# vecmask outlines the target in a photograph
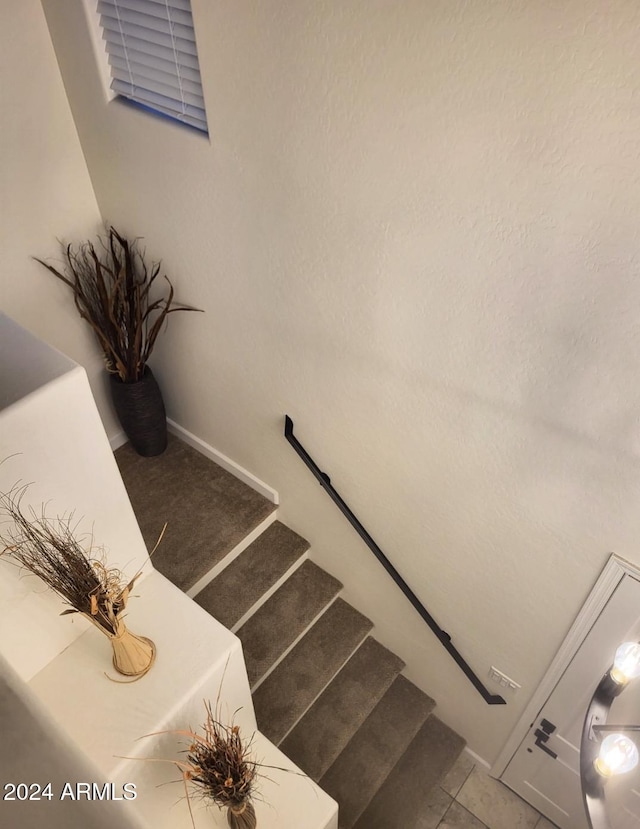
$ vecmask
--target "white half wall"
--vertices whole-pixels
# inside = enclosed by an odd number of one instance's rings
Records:
[[[376,622],[375,635],[406,659],[408,676],[437,698],[439,715],[463,735],[477,754],[492,762],[541,678],[612,550],[632,561],[640,561],[640,282],[638,278],[640,113],[638,109],[640,10],[635,0],[469,3],[464,0],[387,2],[192,0],[211,139],[106,99],[82,0],[43,0],[46,14],[102,214],[131,234],[144,236],[148,251],[163,260],[179,299],[205,309],[205,315],[173,314],[153,362],[173,420],[280,491],[282,519],[312,542],[312,556],[345,583],[347,598]],[[481,677],[494,665],[523,686],[506,707],[488,709],[346,524],[282,437],[284,412],[293,416],[297,435]]]
[[[0,755],[0,779],[13,782],[22,781],[39,782],[43,788],[50,781],[52,798],[33,799],[28,803],[17,800],[3,800],[1,810],[4,825],[18,826],[22,829],[67,829],[74,826],[89,826],[93,829],[141,829],[141,824],[131,812],[130,803],[109,801],[102,802],[60,799],[66,783],[80,781],[98,781],[100,776],[94,763],[76,749],[63,730],[56,729],[46,709],[0,654],[0,721],[3,727],[3,746]]]
[[[22,514],[67,519],[79,543],[98,560],[104,557],[110,567],[121,569],[125,583],[140,572],[140,582],[154,571],[92,395],[84,369],[54,350],[0,313],[0,452],[0,492],[7,493],[27,487],[19,502]],[[60,617],[68,607],[63,600],[5,556],[0,558],[0,653],[23,680],[28,681],[92,625],[78,615]],[[0,533],[10,539],[12,530],[4,512],[0,517]],[[5,360],[6,354],[15,354],[14,360]]]
[[[0,309],[85,367],[106,429],[113,434],[117,429],[104,376],[102,358],[88,327],[79,317],[70,292],[40,265],[32,260],[33,256],[60,261],[59,240],[70,242],[93,237],[101,225],[99,210],[39,0],[0,3],[0,104],[3,114],[0,130],[0,191],[3,197],[0,212]]]

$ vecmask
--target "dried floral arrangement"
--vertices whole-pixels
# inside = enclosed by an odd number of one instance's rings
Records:
[[[81,613],[110,638],[113,648],[114,666],[119,672],[129,676],[141,676],[149,670],[155,658],[155,647],[152,641],[129,632],[122,617],[132,589],[140,573],[128,582],[124,582],[121,571],[107,566],[103,551],[96,551],[98,555],[89,555],[76,537],[72,526],[73,514],[64,517],[48,518],[43,507],[39,515],[30,507],[26,515],[21,504],[29,485],[17,485],[7,492],[0,492],[0,512],[12,525],[0,534],[0,554],[39,578],[70,606],[61,615]]]
[[[79,315],[89,323],[103,351],[108,372],[118,375],[123,382],[131,383],[140,380],[161,328],[169,313],[177,311],[195,311],[202,310],[174,302],[173,287],[168,277],[162,274],[169,286],[168,295],[151,301],[151,289],[161,270],[161,262],[148,265],[138,239],[130,241],[112,226],[108,226],[106,238],[99,237],[97,246],[90,241],[79,244],[76,249],[70,244],[62,245],[65,264],[64,273],[41,259],[34,258],[71,289]]]
[[[186,730],[171,730],[145,736],[150,737],[160,734],[174,734],[187,738],[189,742],[185,760],[154,758],[145,758],[149,761],[170,763],[176,766],[181,774],[192,823],[195,829],[195,822],[191,804],[191,796],[216,804],[221,809],[227,809],[227,822],[231,829],[255,829],[257,822],[253,801],[258,799],[257,785],[260,778],[267,778],[261,770],[271,769],[305,777],[303,773],[275,766],[269,766],[258,762],[252,757],[253,739],[244,740],[237,724],[224,725],[213,711],[210,703],[205,701],[205,719],[201,734],[190,728]],[[215,710],[220,711],[220,690]]]
[[[256,816],[251,800],[257,775],[257,764],[250,756],[253,741],[243,742],[238,725],[224,726],[214,716],[209,703],[205,703],[206,718],[201,735],[192,731],[177,732],[189,738],[191,742],[186,761],[176,761],[185,782],[189,782],[196,794],[211,800],[222,809],[227,809],[227,821],[231,829],[256,829]]]

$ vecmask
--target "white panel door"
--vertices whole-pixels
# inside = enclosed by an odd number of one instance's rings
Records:
[[[640,641],[640,581],[625,573],[536,718],[532,720],[529,730],[500,778],[507,785],[562,829],[589,829],[582,799],[579,772],[579,747],[586,710],[596,686],[612,663],[616,648],[622,641]],[[607,801],[617,810],[624,808],[625,819],[612,825],[612,829],[640,829],[640,821],[631,817],[634,810],[640,814],[640,780],[626,776],[607,792]],[[629,686],[617,700],[611,713],[610,722],[640,722],[640,694]]]

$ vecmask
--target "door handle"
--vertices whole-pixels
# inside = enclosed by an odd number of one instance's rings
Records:
[[[535,746],[539,748],[550,756],[554,759],[556,759],[558,755],[554,752],[546,745],[549,735],[541,730],[537,729],[534,733],[536,737]]]
[[[556,726],[548,720],[544,719],[540,722],[540,727],[535,730],[534,734],[536,738],[535,745],[554,759],[556,759],[558,755],[549,748],[546,744],[551,734],[556,730]]]

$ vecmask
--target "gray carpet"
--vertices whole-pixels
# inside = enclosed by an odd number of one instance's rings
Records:
[[[309,546],[306,541],[279,522],[275,522],[195,598],[200,605],[230,628],[235,625],[268,593],[273,592],[239,629],[251,684],[259,682],[252,696],[259,728],[340,803],[339,829],[421,829],[428,825],[432,789],[447,772],[465,745],[461,738],[431,714],[435,702],[400,675],[402,661],[369,636],[373,623],[338,596],[341,583],[309,560],[303,561],[276,591],[275,584],[299,562]],[[164,521],[170,521],[167,534],[153,561],[158,569],[179,586],[186,590],[271,513],[273,505],[223,470],[173,437],[167,450],[158,458],[141,458],[126,446],[115,454],[147,544],[152,547]]]
[[[259,729],[277,745],[307,709],[366,636],[372,626],[371,622],[339,597],[330,606],[319,620],[254,692],[253,698]]]
[[[320,787],[340,803],[339,821],[340,829],[351,829],[366,807],[383,783],[435,706],[435,702],[400,674],[394,681],[378,704],[319,782]],[[353,785],[354,780],[358,780],[358,786]]]
[[[256,540],[197,595],[195,601],[225,626],[231,629],[253,606],[300,558],[309,548],[308,542],[278,521],[274,521]]]
[[[447,773],[465,746],[465,741],[432,714],[426,721],[355,825],[355,829],[393,829],[397,827],[419,827],[422,816],[428,813],[430,791]]]
[[[402,660],[369,636],[335,677],[331,683],[281,744],[281,749],[313,779],[318,781],[346,746],[404,666]]]
[[[339,582],[308,559],[301,565],[275,594],[250,617],[237,633],[242,642],[250,685],[254,686],[257,682],[323,610],[342,588]]]
[[[168,448],[162,455],[148,458],[138,456],[128,443],[117,450],[115,456],[148,550],[153,548],[165,522],[168,526],[162,543],[153,555],[153,565],[174,584],[186,591],[194,584],[275,509],[275,505],[177,438],[169,434]]]

